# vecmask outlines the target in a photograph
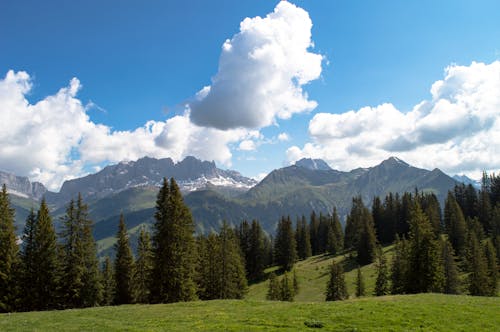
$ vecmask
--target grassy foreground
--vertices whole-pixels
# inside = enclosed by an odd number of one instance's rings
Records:
[[[215,331],[219,330],[232,331],[281,330],[285,331],[304,330],[319,330],[306,325],[322,326],[321,330],[334,331],[500,331],[500,299],[463,296],[452,296],[433,294],[404,296],[391,296],[376,298],[365,298],[338,302],[306,303],[296,302],[292,303],[246,300],[197,302],[162,305],[132,305],[74,310],[6,314],[0,315],[0,331]]]

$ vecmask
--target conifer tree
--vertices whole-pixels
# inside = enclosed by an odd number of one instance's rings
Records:
[[[328,233],[327,250],[332,254],[339,254],[344,247],[344,236],[342,228],[336,207],[334,207],[332,217],[331,215],[331,220],[329,224]]]
[[[293,270],[293,288],[295,296],[297,294],[298,294],[300,286],[299,285],[298,276],[297,278],[296,270]]]
[[[442,259],[444,266],[444,274],[445,280],[443,292],[447,294],[459,294],[459,289],[460,283],[458,269],[455,260],[454,251],[452,246],[450,242],[446,239],[441,239],[441,251]]]
[[[81,295],[82,305],[85,307],[97,305],[101,300],[102,294],[102,287],[100,278],[99,265],[97,258],[97,250],[95,241],[92,232],[93,223],[88,214],[88,207],[83,201],[81,194],[78,194],[76,205],[76,216],[77,222],[80,226],[80,233],[82,249],[82,257],[83,267],[82,282],[83,286],[81,290]]]
[[[7,192],[6,185],[4,184],[0,193],[0,312],[9,312],[15,309],[17,282],[19,267],[19,249],[15,233],[14,219],[15,219],[14,211],[11,207],[8,193]]]
[[[441,221],[441,208],[438,199],[434,193],[428,194],[421,194],[420,203],[424,212],[427,216],[432,227],[434,233],[437,237],[442,232]]]
[[[479,192],[478,205],[478,218],[483,227],[485,233],[489,233],[492,228],[491,222],[492,216],[492,209],[489,192],[488,191],[488,187],[483,186],[482,190]]]
[[[326,294],[326,301],[332,301],[343,300],[348,298],[347,290],[345,282],[344,271],[341,263],[336,263],[333,261],[330,269],[329,282],[328,280],[325,296]]]
[[[114,303],[119,305],[122,304],[128,304],[133,302],[133,285],[134,261],[129,243],[129,241],[123,215],[121,213],[119,221],[119,228],[116,236],[117,240],[115,247],[116,254],[115,258],[114,267],[115,293]]]
[[[297,257],[296,247],[296,243],[291,221],[289,216],[288,218],[282,217],[278,225],[277,233],[276,235],[274,251],[276,263],[282,267],[285,271],[289,271],[292,269]]]
[[[372,211],[371,211],[378,242],[386,244],[387,239],[386,232],[390,232],[390,229],[386,223],[386,219],[384,214],[384,208],[379,197],[375,196],[372,203]]]
[[[315,212],[313,211],[310,216],[309,230],[310,234],[311,249],[312,255],[318,255],[320,252],[319,243],[320,245],[318,230],[319,232],[319,221]]]
[[[421,209],[420,205],[417,201],[411,211],[410,222],[410,230],[408,264],[406,284],[406,291],[410,293],[435,292],[441,292],[444,286],[444,277],[443,264],[441,260],[441,253],[439,249],[439,245],[435,237],[428,219]]]
[[[276,301],[280,300],[281,296],[281,293],[279,281],[277,280],[276,273],[272,272],[269,277],[269,284],[267,293],[266,298],[269,300]]]
[[[386,295],[390,293],[389,282],[389,273],[385,256],[380,251],[377,258],[376,270],[377,272],[377,278],[376,278],[374,294],[376,296],[382,296]]]
[[[283,301],[287,301],[291,302],[294,300],[295,292],[294,288],[293,281],[290,280],[288,272],[285,272],[285,273],[281,280],[280,285],[280,300]]]
[[[148,303],[150,294],[149,289],[150,283],[149,279],[152,271],[152,251],[149,233],[143,228],[141,228],[137,245],[137,259],[135,263],[135,268],[133,280],[134,298],[134,303]]]
[[[358,265],[357,271],[356,284],[356,297],[360,297],[365,296],[365,286],[363,277],[360,266]]]
[[[34,271],[35,275],[34,280],[33,305],[33,310],[42,310],[55,309],[60,307],[59,299],[60,273],[60,266],[58,258],[56,235],[53,223],[45,199],[42,199],[36,218],[33,240],[34,244],[33,258],[28,259],[34,261]]]
[[[488,239],[485,244],[485,254],[487,265],[487,270],[489,282],[488,283],[488,288],[489,296],[496,296],[498,289],[498,265],[497,260],[496,251],[490,239]]]
[[[356,248],[358,244],[360,235],[360,231],[363,227],[365,218],[367,217],[365,211],[366,208],[363,203],[361,196],[357,196],[352,198],[352,206],[349,214],[347,217],[345,230],[344,241],[344,245],[345,249]]]
[[[239,299],[243,298],[247,291],[247,280],[245,274],[244,262],[239,249],[236,237],[235,238],[233,231],[225,221],[218,236],[220,251],[215,255],[219,257],[220,281],[220,292],[217,298],[222,299]]]
[[[197,274],[197,287],[198,297],[202,300],[207,300],[218,299],[220,292],[220,269],[219,265],[220,261],[219,255],[220,251],[220,245],[219,240],[216,234],[211,233],[207,236],[200,236],[197,240],[198,255]]]
[[[169,183],[165,178],[157,197],[153,238],[153,269],[150,288],[151,292],[151,299],[153,303],[165,302],[165,303],[194,300],[196,296],[195,269],[196,258],[194,232],[194,225],[190,211],[184,202],[176,182],[172,177]]]
[[[467,269],[469,273],[468,278],[468,290],[470,295],[479,296],[490,296],[490,280],[488,274],[488,263],[486,259],[484,251],[475,233],[473,232],[469,232],[467,250]]]
[[[364,208],[362,212],[362,218],[360,228],[360,232],[358,241],[356,245],[357,253],[357,258],[358,264],[365,265],[373,262],[375,258],[377,247],[375,231],[373,223],[372,217],[367,208]]]
[[[444,218],[445,225],[448,236],[453,248],[458,255],[461,256],[464,254],[466,243],[466,225],[464,217],[462,212],[459,206],[451,192],[449,192],[445,203]]]
[[[393,259],[391,269],[391,294],[402,294],[406,293],[406,289],[408,270],[408,243],[404,237],[400,240],[398,235],[396,235],[396,239]]]
[[[102,290],[101,305],[106,306],[112,305],[114,301],[115,295],[115,288],[113,268],[111,260],[109,256],[106,256],[105,260],[103,264],[101,274],[102,286]]]
[[[296,234],[297,252],[299,259],[305,259],[311,256],[312,254],[310,236],[309,228],[308,227],[305,216],[301,216],[303,217],[297,221],[296,230]]]
[[[33,208],[32,208],[26,220],[22,238],[23,244],[21,254],[21,264],[20,287],[23,291],[21,298],[20,310],[25,311],[30,311],[35,310],[36,298],[36,268],[37,264],[35,255],[36,249],[35,237],[36,223],[37,218]]]

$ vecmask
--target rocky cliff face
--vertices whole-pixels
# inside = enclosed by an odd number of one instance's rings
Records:
[[[43,184],[36,182],[31,183],[29,179],[26,177],[17,176],[13,174],[1,171],[0,172],[0,185],[5,184],[9,193],[18,196],[27,198],[31,198],[37,200],[41,198],[47,191]]]

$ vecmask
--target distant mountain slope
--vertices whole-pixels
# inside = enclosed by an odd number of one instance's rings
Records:
[[[84,198],[94,200],[111,196],[121,191],[136,187],[159,186],[164,178],[174,177],[183,192],[187,192],[211,186],[215,189],[219,188],[229,188],[240,192],[245,191],[256,184],[255,180],[243,176],[238,172],[218,169],[214,162],[202,161],[191,156],[175,164],[171,158],[159,159],[145,157],[136,161],[124,162],[106,167],[97,173],[73,180],[65,181],[59,193],[50,193],[46,196],[49,202],[57,206],[64,204],[80,192]]]
[[[330,166],[324,161],[320,159],[303,158],[296,162],[295,161],[295,166],[306,168],[312,170],[331,170]]]
[[[25,198],[37,200],[41,198],[47,191],[43,184],[36,182],[31,182],[27,177],[17,176],[13,174],[6,172],[0,171],[0,186],[6,185],[8,192],[14,195]]]

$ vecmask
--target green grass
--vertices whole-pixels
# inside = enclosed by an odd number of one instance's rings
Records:
[[[500,299],[463,296],[451,296],[436,294],[423,294],[406,296],[391,296],[376,298],[367,298],[328,303],[280,302],[246,300],[195,302],[164,305],[132,305],[60,311],[5,314],[0,315],[0,331],[219,331],[311,331],[318,330],[305,325],[322,325],[324,331],[498,331],[500,327]]]
[[[334,257],[327,255],[314,256],[306,260],[300,261],[296,263],[294,268],[299,282],[299,291],[295,298],[295,301],[302,302],[309,302],[324,301],[324,294],[326,285],[329,277],[328,273],[333,260],[344,262],[345,279],[350,297],[354,297],[355,291],[355,284],[357,272],[357,265],[355,258],[351,258],[348,254]],[[367,295],[372,295],[375,287],[376,274],[375,263],[361,267]],[[262,282],[251,284],[249,288],[248,299],[257,300],[265,300],[268,286],[268,281],[262,281]],[[388,262],[392,261],[393,245],[383,249]],[[267,274],[272,270],[276,270],[276,268],[266,270]]]

